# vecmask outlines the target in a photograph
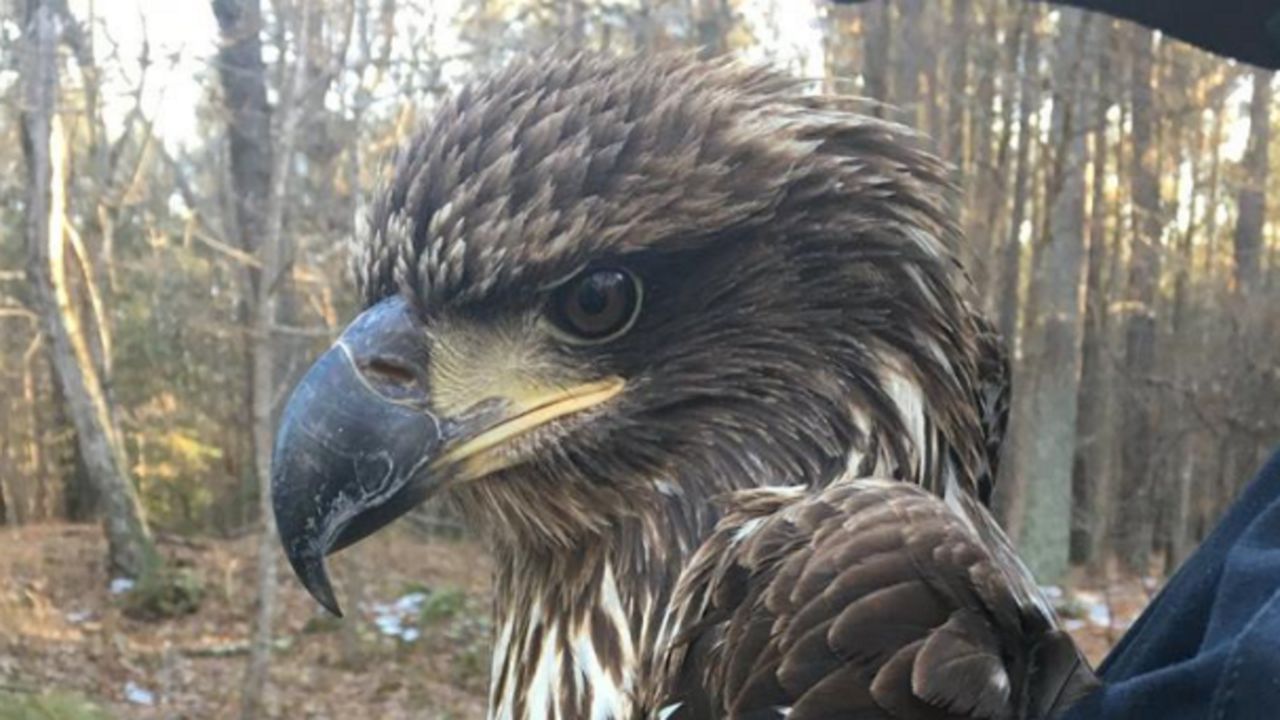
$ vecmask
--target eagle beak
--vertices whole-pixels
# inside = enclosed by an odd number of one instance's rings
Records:
[[[624,382],[617,377],[565,387],[560,385],[518,393],[518,398],[498,397],[482,398],[455,417],[440,417],[432,411],[429,344],[423,323],[402,299],[391,298],[362,313],[308,371],[293,391],[282,415],[272,458],[271,491],[278,532],[291,566],[311,595],[332,614],[341,615],[325,565],[325,558],[381,529],[448,485],[477,479],[517,462],[519,456],[503,447],[508,441],[559,418],[594,407],[620,392]]]
[[[430,411],[424,371],[426,347],[421,325],[404,302],[399,299],[382,302],[359,316],[328,351],[315,362],[294,390],[284,410],[276,438],[272,462],[271,493],[277,526],[286,554],[296,574],[313,597],[335,615],[341,615],[325,567],[324,557],[363,538],[418,504],[432,492],[434,483],[426,469],[445,441],[445,426]]]

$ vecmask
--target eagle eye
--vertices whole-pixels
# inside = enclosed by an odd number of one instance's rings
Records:
[[[638,278],[626,269],[609,267],[585,270],[555,289],[550,300],[547,316],[553,327],[570,342],[595,344],[615,339],[630,329],[638,315],[642,298],[642,288]]]

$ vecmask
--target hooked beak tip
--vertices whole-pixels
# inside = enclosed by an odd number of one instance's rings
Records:
[[[323,554],[308,554],[303,556],[290,554],[289,558],[295,572],[310,595],[330,613],[336,617],[341,618],[343,614],[334,592],[327,570]]]

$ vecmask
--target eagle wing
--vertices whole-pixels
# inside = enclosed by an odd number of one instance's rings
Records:
[[[1093,688],[1097,681],[1067,634],[1061,630],[1024,569],[981,536],[997,527],[983,528],[942,500],[911,484],[877,480],[844,480],[814,494],[801,490],[762,490],[740,493],[726,518],[699,551],[678,586],[674,611],[680,630],[653,706],[668,718],[851,718],[866,719],[1047,718]]]

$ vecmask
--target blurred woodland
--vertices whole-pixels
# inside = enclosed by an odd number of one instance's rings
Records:
[[[99,597],[112,577],[165,587],[152,618],[187,603],[174,547],[233,547],[255,570],[220,602],[246,644],[242,702],[221,687],[217,704],[189,706],[187,716],[291,714],[266,700],[271,648],[301,626],[279,621],[280,552],[259,492],[268,470],[275,415],[297,376],[356,311],[345,262],[360,206],[391,149],[461,80],[553,43],[619,53],[689,50],[775,64],[811,81],[813,91],[866,96],[867,110],[916,126],[954,166],[974,291],[1015,351],[1015,401],[997,500],[997,514],[1044,583],[1159,577],[1172,571],[1203,538],[1280,436],[1280,144],[1273,75],[1104,16],[1008,0],[911,0],[850,6],[782,0],[190,0],[187,12],[211,18],[207,53],[194,50],[196,72],[131,3],[100,0],[7,0],[0,18],[0,526],[0,541],[13,546],[56,523],[101,523],[106,541],[88,569]],[[31,593],[57,595],[32,577],[0,577],[0,614],[32,604]],[[13,649],[0,652],[0,690],[39,682]],[[433,535],[466,536],[445,510],[427,507],[414,523]],[[157,85],[194,87],[195,107],[154,101]],[[133,23],[139,42],[118,41],[111,23]],[[190,117],[188,133],[163,131],[177,113]],[[22,630],[0,622],[0,642],[21,642]]]

